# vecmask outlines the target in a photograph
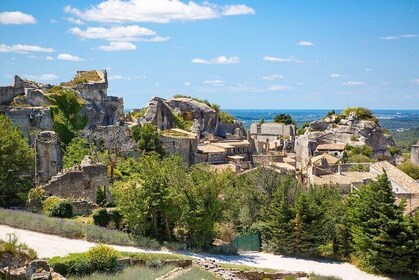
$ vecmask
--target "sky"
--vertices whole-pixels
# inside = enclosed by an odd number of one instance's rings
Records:
[[[15,74],[44,83],[57,84],[71,80],[77,70],[107,69],[109,81],[108,95],[124,97],[125,108],[142,108],[152,96],[168,97],[181,94],[207,99],[227,109],[339,109],[351,106],[362,106],[374,109],[419,109],[419,1],[397,0],[376,1],[370,0],[313,1],[275,0],[251,1],[239,0],[211,1],[149,0],[102,0],[48,1],[0,0],[0,85],[11,85]]]

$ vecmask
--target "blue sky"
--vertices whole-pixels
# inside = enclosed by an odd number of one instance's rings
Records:
[[[152,96],[170,97],[178,93],[204,98],[219,104],[224,108],[321,109],[343,108],[349,106],[364,106],[374,109],[419,109],[419,1],[294,1],[268,0],[260,1],[228,0],[224,1],[196,2],[160,0],[122,0],[36,1],[0,0],[0,84],[5,85],[11,84],[13,75],[17,74],[46,83],[58,83],[70,80],[77,70],[108,69],[109,94],[124,97],[126,108],[142,108]]]

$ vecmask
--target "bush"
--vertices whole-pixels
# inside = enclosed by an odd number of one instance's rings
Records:
[[[416,180],[419,180],[419,166],[417,165],[416,165],[409,160],[408,160],[398,167],[398,168],[411,177]]]
[[[86,254],[80,253],[70,254],[64,257],[55,257],[49,260],[49,263],[53,270],[63,275],[75,275],[79,276],[86,275],[91,273],[93,269],[87,258]]]
[[[229,124],[233,124],[235,119],[232,115],[224,111],[220,111],[220,121],[223,123]]]
[[[111,218],[109,214],[105,208],[98,208],[100,209],[96,209],[93,214],[93,220],[95,225],[98,225],[102,227],[107,227],[109,223]]]
[[[38,257],[36,251],[31,248],[29,248],[26,244],[22,243],[19,243],[17,238],[13,233],[9,241],[5,241],[0,239],[0,260],[2,260],[6,259],[11,256],[14,261],[19,261],[24,262],[32,260]]]
[[[225,243],[220,245],[212,247],[209,249],[209,253],[213,254],[230,255],[237,255],[238,253],[238,252],[237,248],[233,246],[234,245],[227,243]]]
[[[88,260],[92,266],[93,270],[98,271],[110,272],[115,270],[117,266],[118,252],[114,249],[108,246],[100,244],[88,250],[86,254]]]
[[[357,120],[367,120],[372,121],[377,123],[378,121],[371,111],[370,110],[363,107],[350,107],[343,110],[342,115],[344,116],[348,116],[352,113],[354,113]]]
[[[109,212],[110,219],[114,222],[116,230],[120,228],[123,217],[119,209],[111,209]]]
[[[282,114],[284,113],[280,114],[279,114],[274,117],[273,121],[279,123],[283,123],[287,125],[294,124],[295,124],[295,122],[291,116],[287,114]]]
[[[53,205],[49,213],[49,216],[53,217],[66,218],[71,218],[73,215],[73,206],[71,202],[67,200],[63,200]]]
[[[51,212],[53,208],[54,208],[56,204],[58,204],[64,200],[56,196],[50,196],[44,201],[42,207],[42,211],[45,215],[50,216],[51,216]]]

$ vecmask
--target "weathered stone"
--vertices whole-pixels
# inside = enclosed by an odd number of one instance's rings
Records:
[[[26,274],[28,278],[32,278],[30,277],[34,275],[33,274],[45,272],[49,272],[48,273],[51,271],[50,267],[47,262],[47,261],[41,259],[37,259],[32,261],[27,265],[26,272]],[[38,278],[41,279],[45,279],[43,278]]]
[[[26,269],[26,267],[22,267],[14,268],[10,269],[10,274],[7,266],[6,268],[0,269],[0,279],[20,280],[27,280]]]
[[[32,275],[30,279],[33,280],[52,280],[52,277],[50,272],[39,272],[41,273],[36,273],[32,274]]]
[[[52,280],[67,280],[65,277],[60,274],[55,272],[51,272],[51,276]]]
[[[36,179],[37,183],[45,183],[54,176],[61,170],[62,166],[62,158],[60,145],[60,141],[57,134],[53,131],[44,131],[39,133],[35,141],[36,153]]]
[[[416,145],[412,145],[411,148],[411,162],[415,164],[419,165],[419,140]]]
[[[175,134],[164,133],[160,138],[165,151],[168,154],[178,154],[182,157],[183,161],[189,165],[195,163],[195,153],[197,152],[198,144],[198,140],[196,136],[192,133],[184,132],[186,133],[181,133],[176,131]]]

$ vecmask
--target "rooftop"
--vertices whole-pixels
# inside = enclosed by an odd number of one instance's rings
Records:
[[[412,178],[408,175],[387,161],[380,161],[371,165],[370,170],[377,174],[383,174],[384,169],[389,179],[395,183],[411,193],[419,193],[419,183]]]
[[[317,146],[317,149],[318,151],[323,150],[321,151],[330,150],[334,150],[343,151],[345,147],[345,144],[341,143],[333,143],[331,144],[321,144]]]
[[[321,162],[322,159],[326,159],[326,160],[329,165],[333,165],[338,163],[340,160],[340,159],[326,153],[324,154],[323,154],[310,158],[310,162],[313,164],[315,164],[319,162]]]
[[[211,145],[214,145],[225,149],[239,147],[245,146],[249,146],[250,144],[247,140],[244,140],[240,141],[235,141],[217,142],[211,143]]]
[[[211,144],[205,144],[203,145],[198,145],[198,151],[202,152],[203,153],[221,153],[225,152],[225,149]]]
[[[360,183],[364,183],[365,180],[372,179],[376,178],[376,174],[369,172],[344,172],[346,173],[336,174],[338,173],[327,175],[317,176],[313,176],[313,185],[326,185],[331,184],[348,185]]]

